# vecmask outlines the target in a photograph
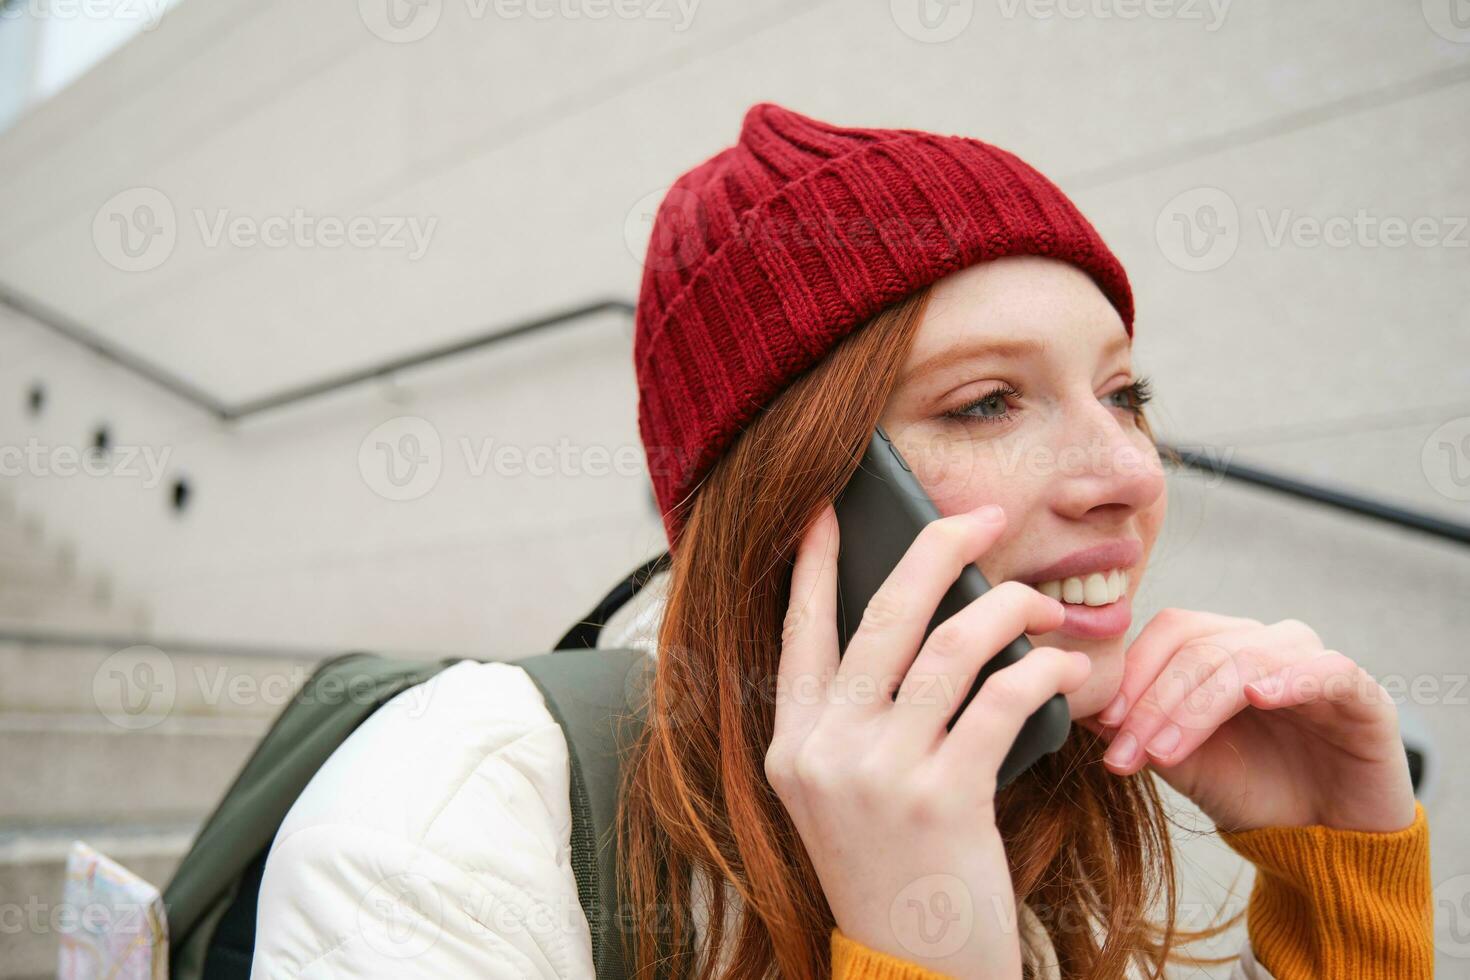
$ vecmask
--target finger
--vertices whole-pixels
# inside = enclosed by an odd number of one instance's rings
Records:
[[[1248,647],[1238,651],[1221,665],[1198,687],[1173,708],[1166,721],[1151,732],[1135,734],[1142,747],[1148,761],[1157,767],[1166,768],[1181,763],[1215,734],[1222,725],[1248,706],[1245,690],[1246,685],[1265,675],[1266,655],[1257,648]],[[1122,774],[1142,766],[1143,760],[1139,758],[1136,766],[1114,769]],[[1111,748],[1103,760],[1112,768]]]
[[[1316,633],[1297,620],[1284,620],[1267,626],[1226,632],[1200,640],[1188,641],[1121,723],[1105,760],[1113,770],[1124,774],[1141,768],[1147,760],[1165,766],[1182,762],[1223,724],[1246,706],[1245,686],[1287,664],[1307,660],[1321,649]]]
[[[938,625],[927,637],[901,685],[892,710],[894,717],[894,738],[931,743],[938,738],[987,662],[1023,633],[1038,635],[1057,630],[1066,617],[1062,604],[1019,582],[1002,582]]]
[[[808,728],[827,701],[826,692],[838,660],[838,639],[836,621],[836,560],[840,544],[838,523],[833,509],[829,504],[820,510],[799,542],[794,564],[787,611],[783,623],[781,651],[777,676],[777,699],[772,740],[788,732]]]
[[[1189,640],[1163,668],[1118,725],[1103,761],[1116,773],[1127,774],[1137,771],[1147,762],[1142,749],[1162,733],[1165,743],[1179,733],[1177,726],[1170,728],[1171,716],[1183,709],[1192,698],[1195,713],[1206,714],[1219,702],[1229,698],[1232,652],[1224,643],[1224,635]],[[1242,685],[1235,684],[1237,693]]]
[[[1392,704],[1391,698],[1383,687],[1354,661],[1338,651],[1329,650],[1315,657],[1289,665],[1246,685],[1244,692],[1251,705],[1263,710],[1276,710],[1316,703],[1363,706],[1363,720],[1375,720],[1385,707]]]
[[[989,549],[1004,530],[1004,513],[998,506],[991,505],[933,521],[922,529],[867,605],[837,669],[837,683],[844,689],[855,689],[874,681],[886,696],[849,699],[851,709],[874,713],[885,710],[890,704],[888,695],[910,665],[939,603],[965,567]]]
[[[1177,650],[1189,640],[1228,631],[1261,626],[1259,622],[1207,612],[1170,608],[1161,611],[1152,618],[1129,646],[1124,656],[1124,676],[1119,692],[1098,716],[1098,722],[1108,726],[1118,725],[1153,683]]]
[[[942,742],[938,753],[944,764],[977,771],[994,781],[1004,759],[1028,718],[1053,695],[1070,693],[1081,687],[1091,673],[1092,662],[1084,653],[1051,647],[1035,647],[1016,663],[991,674]]]
[[[1308,658],[1321,645],[1314,632],[1296,620],[1285,620],[1268,626],[1252,625],[1186,641],[1123,718],[1105,760],[1117,773],[1137,772],[1151,757],[1177,762],[1244,705],[1242,685],[1291,662]]]

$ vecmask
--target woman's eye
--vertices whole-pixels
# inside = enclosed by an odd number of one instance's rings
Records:
[[[1141,412],[1142,407],[1149,401],[1152,396],[1149,379],[1145,378],[1139,378],[1128,385],[1112,393],[1107,398],[1114,399],[1113,404],[1118,407],[1137,413]]]
[[[946,413],[948,417],[969,421],[992,422],[1003,421],[1011,410],[1006,398],[1019,396],[1019,392],[1009,386],[1004,386],[988,393],[960,408]]]

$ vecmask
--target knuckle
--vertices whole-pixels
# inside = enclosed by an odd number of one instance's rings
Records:
[[[959,655],[967,648],[967,633],[963,626],[951,618],[941,623],[932,630],[924,645],[928,653],[947,659]]]
[[[1025,699],[1030,692],[1033,685],[1029,683],[1023,674],[1016,670],[1019,664],[996,672],[987,679],[982,687],[982,692],[995,709],[1008,712],[1014,710],[1015,705]]]
[[[909,604],[905,597],[899,594],[895,590],[884,588],[873,595],[865,609],[858,628],[868,632],[885,631],[904,621],[908,610]]]
[[[789,766],[789,782],[806,793],[819,794],[827,792],[834,782],[834,768],[832,761],[809,749],[804,748],[796,753]]]
[[[764,774],[769,784],[780,793],[789,786],[792,766],[786,753],[772,748],[767,751],[763,761]]]
[[[1179,655],[1174,663],[1170,665],[1170,672],[1180,680],[1186,683],[1201,683],[1220,666],[1231,661],[1232,655],[1226,648],[1207,639],[1197,639],[1186,642],[1180,649]]]
[[[807,602],[791,602],[788,606],[782,625],[781,638],[783,645],[791,643],[794,639],[804,633],[808,624],[811,620],[811,613]]]
[[[1166,607],[1158,612],[1154,618],[1155,620],[1164,625],[1175,625],[1184,622],[1189,616],[1188,611],[1178,607]]]
[[[931,779],[916,777],[910,781],[905,793],[902,810],[905,822],[916,829],[931,828],[948,822],[950,807],[949,800],[955,795],[953,782],[943,784]]]

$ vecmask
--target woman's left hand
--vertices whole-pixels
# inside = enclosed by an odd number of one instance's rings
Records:
[[[1190,798],[1223,830],[1321,824],[1340,829],[1388,832],[1408,827],[1415,817],[1415,801],[1395,704],[1380,684],[1350,658],[1325,648],[1314,630],[1294,619],[1266,625],[1257,621],[1183,609],[1165,609],[1154,617],[1126,650],[1121,695],[1098,715],[1080,722],[1109,741],[1104,763],[1115,773],[1131,774],[1150,764],[1175,789]]]

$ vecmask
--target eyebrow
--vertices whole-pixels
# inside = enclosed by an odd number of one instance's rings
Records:
[[[913,377],[950,365],[983,358],[1016,360],[1026,356],[1045,354],[1050,342],[1048,338],[988,338],[968,342],[947,348],[928,357],[900,375],[899,384]],[[1130,346],[1130,338],[1125,334],[1119,334],[1106,344],[1102,352],[1103,358],[1110,357]]]

